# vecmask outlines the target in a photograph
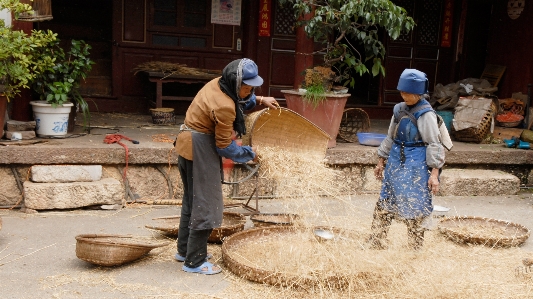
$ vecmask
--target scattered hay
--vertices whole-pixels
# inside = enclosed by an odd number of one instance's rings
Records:
[[[142,71],[147,72],[159,72],[172,75],[173,74],[193,75],[200,76],[207,76],[216,77],[221,75],[223,71],[217,70],[211,70],[203,69],[188,67],[184,64],[166,62],[158,61],[148,61],[150,62],[141,63],[131,70],[133,71],[135,76],[137,73]]]
[[[178,135],[176,134],[153,134],[151,137],[153,142],[157,142],[172,143],[174,142]]]

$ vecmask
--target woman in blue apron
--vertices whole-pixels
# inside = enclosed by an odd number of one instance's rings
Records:
[[[445,153],[442,145],[436,114],[427,100],[428,84],[426,74],[415,69],[406,69],[400,77],[397,89],[399,90],[404,102],[395,105],[387,136],[378,149],[379,160],[374,172],[377,179],[382,179],[382,189],[373,214],[372,231],[369,241],[373,248],[381,249],[386,248],[386,239],[388,231],[393,219],[404,222],[407,226],[408,234],[408,244],[410,248],[419,249],[423,245],[425,229],[421,225],[424,219],[430,215],[433,209],[432,195],[439,191],[439,173],[445,161]]]

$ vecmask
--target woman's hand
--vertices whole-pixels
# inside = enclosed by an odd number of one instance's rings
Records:
[[[381,157],[379,157],[378,163],[375,168],[374,170],[374,174],[376,178],[376,179],[381,180],[383,179],[383,177],[384,163],[385,159]]]
[[[432,169],[431,174],[428,181],[428,187],[431,192],[435,195],[439,190],[439,185],[440,183],[438,177],[439,173],[439,169],[434,169],[436,168]]]
[[[255,158],[252,161],[255,163],[257,163],[259,158],[259,155],[257,151],[258,147],[259,146],[252,146],[252,150],[255,154]]]
[[[264,105],[268,107],[268,108],[275,109],[280,108],[280,106],[279,104],[274,97],[270,97],[258,96],[256,97],[258,105]]]

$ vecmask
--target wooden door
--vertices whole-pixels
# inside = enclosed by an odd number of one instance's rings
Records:
[[[406,9],[410,16],[414,18],[416,25],[414,29],[408,34],[403,34],[396,40],[388,39],[386,43],[387,51],[386,49],[385,65],[386,75],[383,79],[382,84],[383,96],[381,100],[381,104],[390,105],[403,101],[397,89],[398,79],[405,68],[415,68],[427,74],[429,81],[429,91],[432,91],[436,83],[440,50],[439,45],[441,29],[441,21],[443,4],[443,0],[393,0],[394,3]]]

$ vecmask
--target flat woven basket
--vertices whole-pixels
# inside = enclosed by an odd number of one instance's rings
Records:
[[[221,227],[213,229],[213,230],[208,239],[208,242],[213,243],[222,243],[225,238],[244,229],[246,218],[243,214],[223,211],[223,222]],[[145,225],[146,228],[158,230],[172,237],[177,237],[179,230],[180,216],[169,216],[165,217],[153,218],[153,225]]]
[[[340,125],[340,126],[337,138],[345,142],[354,143],[358,142],[357,132],[369,132],[370,128],[370,120],[368,115],[363,109],[357,108],[349,108],[344,110]]]
[[[262,213],[258,214],[250,215],[250,219],[253,223],[255,227],[278,226],[290,226],[294,225],[296,220],[299,219],[299,216],[295,214],[281,213]]]
[[[319,154],[325,156],[328,142],[330,137],[327,133],[294,111],[284,108],[274,110],[265,109],[251,113],[245,118],[247,134],[243,135],[242,142],[245,145],[278,147],[293,151]]]
[[[319,276],[311,275],[301,275],[291,272],[279,272],[258,267],[252,262],[240,262],[244,259],[239,259],[239,255],[233,251],[237,250],[244,243],[258,243],[270,239],[276,239],[282,234],[293,234],[310,228],[301,228],[290,226],[271,226],[245,230],[235,234],[226,239],[222,246],[222,257],[225,265],[235,274],[241,277],[253,281],[278,286],[308,289],[325,285],[329,288],[345,289],[350,283],[350,280],[363,280],[376,277],[378,273],[362,272],[348,277],[341,271],[337,272],[329,272]],[[342,234],[340,229],[334,228],[328,228],[333,232],[338,235]],[[354,237],[348,234],[347,237]]]
[[[75,237],[77,241],[76,246],[76,256],[80,259],[96,265],[107,266],[115,266],[134,261],[140,258],[155,248],[165,246],[170,243],[164,242],[145,237],[125,235],[87,234],[83,234]]]
[[[530,230],[526,227],[516,223],[488,218],[471,216],[455,216],[442,219],[438,226],[439,231],[449,239],[460,244],[472,244],[485,245],[491,247],[507,247],[518,246],[524,243],[530,235]]]
[[[479,125],[475,128],[469,128],[458,131],[457,132],[452,125],[451,132],[454,140],[466,142],[481,143],[487,136],[490,132],[492,124],[493,119],[495,114],[498,110],[497,106],[493,102],[491,105],[491,109],[484,115]]]

